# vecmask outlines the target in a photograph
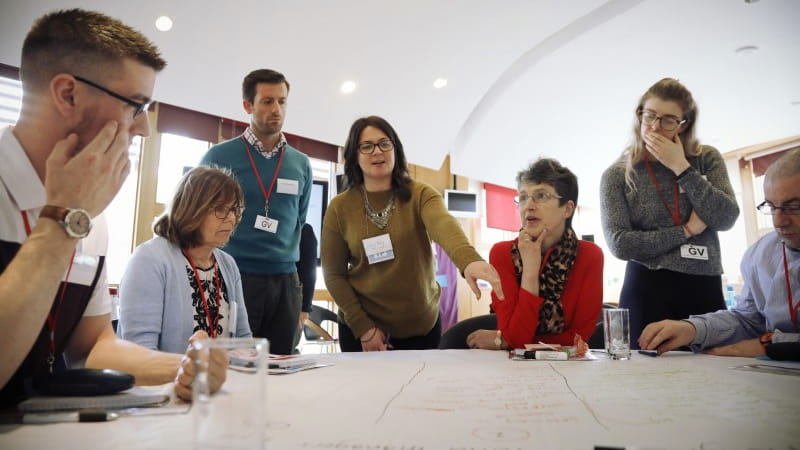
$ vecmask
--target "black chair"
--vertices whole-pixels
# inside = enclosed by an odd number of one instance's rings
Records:
[[[485,315],[477,316],[466,319],[455,324],[444,332],[440,340],[439,349],[468,349],[466,340],[468,335],[475,330],[482,329],[497,330],[497,320],[495,314],[487,314]]]
[[[597,321],[595,330],[594,332],[587,342],[590,349],[602,349],[605,347],[604,336],[604,327],[603,314],[602,309],[616,308],[618,306],[611,304],[603,303],[601,311]]]
[[[329,321],[335,324],[337,323],[337,314],[326,308],[312,304],[312,308],[309,314],[308,322],[304,326],[304,334],[306,342],[315,343],[337,343],[338,339],[334,338],[321,324],[325,321]]]

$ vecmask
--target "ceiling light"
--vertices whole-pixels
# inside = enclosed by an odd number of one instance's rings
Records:
[[[734,50],[735,53],[745,55],[749,55],[755,53],[759,48],[758,46],[752,45],[746,45],[738,48]]]
[[[350,80],[343,82],[340,88],[341,92],[344,94],[349,94],[353,92],[356,88],[357,84],[353,81],[348,81]]]
[[[161,31],[164,32],[171,30],[172,26],[173,26],[173,22],[171,18],[167,16],[161,16],[156,19],[155,24],[156,28]]]
[[[434,81],[433,86],[438,89],[442,88],[446,86],[448,82],[447,79],[442,78],[438,78]]]

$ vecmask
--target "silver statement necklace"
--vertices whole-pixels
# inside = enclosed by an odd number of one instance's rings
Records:
[[[392,214],[392,212],[394,205],[394,195],[393,192],[386,207],[379,211],[375,211],[371,206],[369,202],[366,190],[362,184],[362,189],[364,196],[364,200],[366,216],[375,226],[382,230],[387,226]]]

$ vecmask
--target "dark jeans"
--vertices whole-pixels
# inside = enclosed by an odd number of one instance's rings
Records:
[[[394,350],[418,350],[437,349],[441,336],[441,321],[439,317],[433,327],[426,335],[420,336],[414,336],[407,338],[397,338],[390,336],[389,343]],[[340,348],[344,352],[361,352],[362,348],[359,338],[355,336],[350,328],[340,319],[338,323]]]
[[[721,280],[721,276],[692,275],[663,269],[659,270],[651,270],[640,264],[632,261],[627,263],[625,277],[620,297],[620,307],[629,308],[631,348],[638,349],[638,339],[645,326],[649,323],[666,319],[680,320],[695,314],[703,314],[725,308]]]
[[[266,337],[269,341],[269,352],[275,354],[292,354],[294,346],[294,338],[297,330],[302,299],[301,287],[297,273],[270,275],[257,275],[241,273],[244,299],[248,315],[248,321],[254,337]]]

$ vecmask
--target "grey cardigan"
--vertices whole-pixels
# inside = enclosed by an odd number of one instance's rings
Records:
[[[188,340],[194,329],[194,311],[192,305],[192,290],[187,277],[186,260],[178,246],[161,237],[156,237],[137,247],[128,263],[120,285],[120,316],[117,333],[120,337],[148,348],[174,353],[184,353],[189,345]],[[237,265],[230,255],[219,249],[215,249],[214,254],[227,289],[229,303],[237,303],[236,337],[251,337],[251,333],[242,293],[241,278]]]
[[[640,162],[634,166],[634,180],[636,189],[632,191],[625,184],[625,155],[604,172],[601,183],[601,218],[606,241],[613,255],[622,260],[632,260],[640,263],[652,270],[665,269],[688,274],[707,275],[720,275],[722,271],[718,231],[730,229],[735,223],[739,210],[728,176],[726,167],[720,154],[714,147],[704,146],[699,156],[687,158],[691,166],[678,182],[682,191],[679,196],[679,215],[681,224],[685,224],[693,209],[708,226],[702,234],[686,239],[681,225],[675,225],[671,216],[658,194],[644,162]],[[676,178],[673,172],[658,162],[650,161],[665,200],[673,210],[673,188]],[[707,247],[709,258],[704,260],[682,258],[680,246],[687,243]]]

